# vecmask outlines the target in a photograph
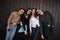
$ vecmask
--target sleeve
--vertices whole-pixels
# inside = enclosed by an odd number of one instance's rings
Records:
[[[51,16],[51,31],[53,32],[54,31],[55,21],[52,15]]]
[[[40,25],[40,30],[41,36],[43,34],[43,30],[42,21],[39,21]]]
[[[51,16],[51,26],[53,27],[55,23],[55,21],[52,15]]]
[[[21,20],[23,27],[24,30],[26,30],[25,25],[25,20],[24,22],[25,18],[24,14],[22,14],[20,20],[21,18],[20,22]]]
[[[50,30],[51,32],[54,31],[55,21],[51,13],[49,12],[48,12],[50,19],[49,23],[50,25]]]
[[[49,22],[52,28],[54,26],[55,22],[55,21],[52,15],[48,10],[47,12],[48,16],[50,16],[50,22]]]

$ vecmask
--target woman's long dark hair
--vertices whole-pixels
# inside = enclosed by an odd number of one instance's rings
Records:
[[[30,8],[29,8],[25,11],[25,15],[29,15],[28,16],[29,19],[31,17],[31,13],[29,14],[27,14],[27,11],[32,9]]]
[[[26,16],[27,15],[27,11],[32,9],[30,8],[28,8],[25,12]]]
[[[37,17],[37,13],[35,8],[34,8],[31,10],[35,9],[34,17]],[[32,15],[32,11],[30,15],[31,16]]]

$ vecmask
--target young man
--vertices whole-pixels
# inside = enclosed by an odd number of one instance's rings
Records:
[[[21,11],[20,18],[21,20],[20,21],[22,24],[24,30],[25,36],[27,33],[25,25],[25,20],[24,22],[25,18],[25,11],[22,7],[20,10]]]
[[[10,15],[7,22],[7,31],[5,40],[13,40],[13,38],[15,34],[17,26],[18,22],[19,24],[20,15],[17,11],[13,11]]]
[[[37,13],[39,14],[39,19],[42,23],[42,25],[44,37],[46,40],[51,40],[51,31],[53,30],[54,26],[54,21],[52,16],[50,12],[48,11],[43,11],[39,9],[37,9]]]
[[[16,35],[14,39],[15,40],[25,40],[25,35],[27,35],[27,32],[25,26],[25,17],[24,12],[25,12],[23,8],[19,9],[18,13],[20,13],[20,20],[17,28]]]

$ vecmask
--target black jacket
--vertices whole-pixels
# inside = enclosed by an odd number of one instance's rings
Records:
[[[50,12],[48,11],[44,11],[43,13],[45,14],[41,15],[40,16],[39,20],[41,21],[42,25],[43,32],[44,31],[52,31],[53,29],[54,24],[54,20]]]
[[[20,21],[22,22],[24,30],[26,30],[25,25],[25,14],[21,14],[23,15],[20,15]]]

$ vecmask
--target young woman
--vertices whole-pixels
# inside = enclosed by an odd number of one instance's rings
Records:
[[[40,30],[40,28],[39,19],[37,18],[36,9],[32,9],[32,13],[30,14],[32,14],[30,20],[30,25],[29,23],[30,27],[30,33],[32,36],[32,40],[37,40]]]
[[[25,18],[25,25],[27,32],[28,34],[29,32],[29,22],[31,11],[31,9],[29,9],[26,11]]]
[[[25,20],[24,20],[25,22],[25,26],[27,33],[26,37],[25,35],[26,39],[27,40],[31,39],[28,37],[30,37],[29,32],[30,32],[29,29],[29,22],[31,11],[31,9],[27,9],[27,11],[25,13]]]

